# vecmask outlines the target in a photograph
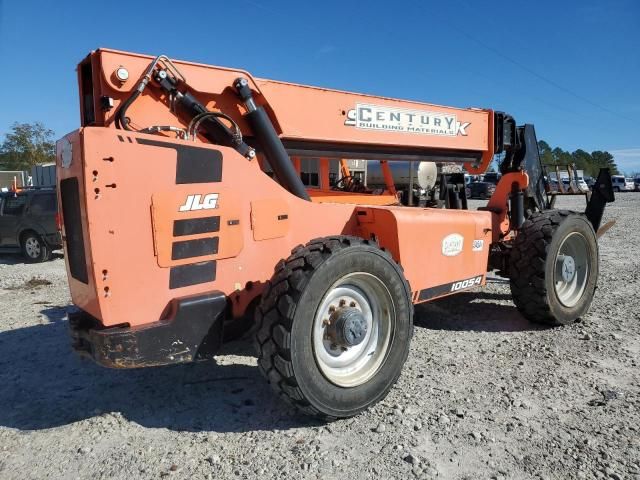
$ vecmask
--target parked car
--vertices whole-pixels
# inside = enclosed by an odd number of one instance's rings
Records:
[[[634,191],[635,187],[633,180],[629,178],[626,178],[622,175],[614,175],[610,178],[612,178],[612,182],[613,188],[615,192],[630,191]]]
[[[590,189],[584,177],[576,177],[575,180],[576,185],[579,190],[583,192],[588,192]]]
[[[583,192],[588,192],[589,188],[586,182],[581,178],[573,180],[573,184],[578,191]],[[569,179],[565,178],[561,181],[563,181],[564,190],[567,192],[571,192],[571,187],[572,183]]]
[[[42,262],[49,259],[53,250],[62,248],[56,193],[54,188],[46,188],[42,189],[28,189],[15,192],[0,192],[0,251],[20,251],[27,262],[32,263]]]
[[[484,174],[482,182],[494,183],[492,184],[496,185],[500,179],[502,175],[501,173],[497,172],[489,172]]]
[[[626,177],[628,178],[625,178],[625,182],[628,191],[633,191],[635,190],[635,186],[634,179],[630,177]]]
[[[479,180],[480,176],[478,175],[474,175],[466,174],[465,172],[464,176],[465,184],[468,188],[468,185],[474,182]]]
[[[481,182],[474,182],[469,185],[469,198],[474,198],[487,199],[491,197],[495,191],[496,187],[495,183],[483,181]]]
[[[585,176],[584,179],[584,181],[589,189],[593,189],[592,188],[595,183],[595,179],[593,177],[589,176]]]

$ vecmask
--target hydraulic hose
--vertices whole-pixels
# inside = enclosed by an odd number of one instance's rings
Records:
[[[116,123],[116,127],[126,130],[132,130],[129,126],[126,116],[126,112],[129,107],[141,94],[141,90],[137,89],[130,97],[126,99],[119,109],[116,115],[115,121]]]
[[[264,108],[256,106],[250,89],[247,80],[243,78],[239,78],[233,83],[240,97],[244,102],[248,112],[245,116],[251,128],[271,166],[280,184],[291,193],[305,200],[310,200],[308,193],[292,163],[290,158],[269,117]]]

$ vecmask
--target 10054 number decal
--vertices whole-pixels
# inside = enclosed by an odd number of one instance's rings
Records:
[[[459,290],[468,288],[480,285],[482,281],[483,275],[476,277],[456,282],[452,284],[451,289],[451,293]]]

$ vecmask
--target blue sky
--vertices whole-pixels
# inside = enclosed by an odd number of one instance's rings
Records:
[[[15,122],[42,121],[60,136],[78,127],[79,119],[75,66],[92,48],[107,47],[206,63],[244,68],[256,76],[448,105],[486,107],[510,112],[521,123],[535,123],[539,138],[566,149],[609,150],[623,170],[640,172],[640,129],[636,120],[640,113],[640,2],[636,0],[532,1],[497,0],[490,3],[470,0],[422,1],[317,2],[252,0],[191,2],[129,2],[111,7],[109,2],[73,1],[0,1],[0,62],[3,80],[0,92],[0,137]]]

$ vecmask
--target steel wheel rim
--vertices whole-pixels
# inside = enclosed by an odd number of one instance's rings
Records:
[[[324,296],[316,312],[313,325],[312,338],[315,361],[318,367],[327,380],[340,387],[354,387],[367,382],[378,372],[388,354],[395,325],[395,307],[390,292],[381,280],[370,274],[361,272],[346,275],[333,284]],[[333,348],[331,340],[327,338],[327,323],[331,313],[330,308],[339,308],[341,300],[347,306],[355,308],[361,312],[367,323],[367,331],[361,343],[354,346]]]
[[[32,258],[36,258],[40,255],[41,249],[40,244],[37,239],[33,237],[29,237],[25,242],[25,249],[28,256]]]
[[[575,306],[581,298],[586,288],[590,274],[589,263],[590,257],[587,239],[581,233],[573,232],[564,239],[559,249],[555,259],[554,272],[554,287],[556,295],[561,304],[569,308]]]

